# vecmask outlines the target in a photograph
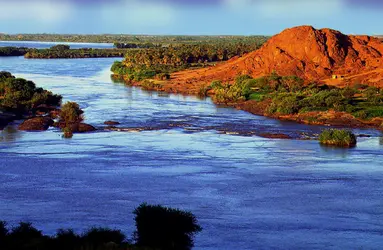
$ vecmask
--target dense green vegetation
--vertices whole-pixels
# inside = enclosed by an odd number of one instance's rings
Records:
[[[334,146],[341,147],[353,147],[355,146],[357,142],[356,137],[352,132],[348,130],[336,129],[326,129],[320,134],[319,139],[320,143],[324,145]]]
[[[203,43],[196,45],[184,45],[152,48],[148,49],[132,49],[127,51],[123,62],[115,62],[111,69],[114,74],[125,75],[128,81],[140,81],[160,75],[158,78],[162,79],[168,74],[188,68],[197,68],[207,66],[217,62],[228,60],[236,56],[241,56],[260,47],[264,40],[260,40],[249,43],[236,42],[226,43],[219,43],[207,44]]]
[[[25,54],[25,58],[44,59],[67,58],[87,58],[120,57],[124,57],[127,50],[125,49],[98,49],[90,48],[72,49],[67,45],[56,45],[48,49],[31,49]]]
[[[318,83],[305,84],[303,80],[295,76],[280,76],[274,73],[269,76],[254,79],[249,76],[238,76],[233,85],[215,81],[209,86],[200,91],[205,92],[212,89],[216,95],[212,96],[217,103],[232,103],[249,100],[262,101],[267,100],[271,101],[266,112],[273,114],[289,115],[314,111],[323,111],[332,110],[350,113],[358,118],[365,119],[370,119],[376,117],[383,117],[383,90],[374,87],[370,87],[362,85],[356,85],[353,87],[340,88],[317,84]]]
[[[120,43],[116,42],[115,44],[114,42],[114,47],[121,49],[125,48],[126,49],[146,49],[151,48],[162,47],[162,45],[161,44],[145,43]]]
[[[22,47],[0,47],[0,56],[22,56],[26,54],[29,50],[28,48]]]
[[[68,124],[73,123],[78,123],[82,121],[83,121],[83,110],[81,110],[79,104],[78,104],[74,102],[66,102],[66,103],[62,105],[60,113],[60,121],[64,122]]]
[[[63,136],[65,138],[72,138],[73,136],[73,124],[77,124],[83,121],[84,119],[83,115],[84,111],[80,109],[80,105],[74,102],[68,102],[64,104],[63,104],[61,108],[59,118],[59,122],[63,124],[62,126]]]
[[[77,234],[71,229],[59,229],[54,236],[45,235],[29,223],[20,222],[18,226],[8,228],[6,222],[0,221],[0,249],[5,250],[111,250],[148,250],[152,249],[161,250],[187,250],[193,248],[193,238],[195,234],[201,231],[201,227],[197,223],[195,216],[189,212],[179,210],[160,206],[154,206],[142,204],[134,211],[136,224],[136,230],[134,236],[135,244],[131,241],[119,230],[104,228],[92,228],[81,234]]]
[[[39,41],[62,42],[73,42],[96,43],[128,43],[143,44],[148,43],[168,45],[171,44],[185,44],[208,43],[223,43],[238,42],[251,43],[255,41],[266,41],[269,37],[261,36],[163,36],[141,35],[106,34],[100,35],[94,35],[58,34],[17,34],[13,35],[7,34],[0,34],[0,40],[5,41]]]
[[[31,81],[26,80],[21,78],[15,78],[11,73],[7,72],[0,72],[0,110],[5,111],[11,112],[20,115],[31,112],[35,109],[40,105],[55,106],[59,106],[61,102],[62,97],[60,95],[56,95],[49,91],[45,90],[41,88],[37,88],[35,84]]]

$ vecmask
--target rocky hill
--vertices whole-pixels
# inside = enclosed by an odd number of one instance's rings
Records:
[[[220,64],[214,67],[196,70],[192,70],[180,72],[173,74],[171,82],[176,85],[185,87],[186,85],[193,89],[215,80],[232,81],[238,74],[248,74],[254,77],[267,75],[275,71],[280,75],[296,75],[308,81],[314,80],[340,86],[348,84],[353,84],[357,82],[377,86],[383,87],[383,43],[380,39],[368,36],[349,36],[335,30],[329,29],[322,29],[318,30],[310,26],[301,26],[285,30],[279,34],[274,36],[258,50],[239,58],[235,58],[225,63]]]

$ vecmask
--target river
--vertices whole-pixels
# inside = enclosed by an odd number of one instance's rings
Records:
[[[73,139],[63,139],[60,131],[53,129],[43,132],[18,132],[13,124],[0,133],[0,220],[6,220],[12,225],[20,221],[29,221],[46,233],[53,234],[59,227],[72,228],[79,232],[91,226],[104,226],[121,229],[130,237],[134,229],[133,210],[141,203],[159,204],[192,211],[197,217],[204,230],[195,239],[196,249],[380,249],[383,244],[383,143],[380,132],[371,130],[354,131],[372,136],[358,139],[358,147],[351,149],[336,149],[321,147],[316,140],[283,140],[262,138],[252,135],[252,131],[283,132],[293,136],[301,133],[318,134],[322,127],[295,124],[252,115],[240,110],[215,106],[210,99],[199,99],[195,97],[149,92],[115,83],[110,80],[109,68],[115,59],[85,59],[27,60],[21,57],[0,58],[0,70],[10,71],[17,76],[32,80],[39,86],[63,95],[65,101],[77,101],[84,110],[86,122],[101,129],[97,133],[75,134]],[[144,128],[143,132],[110,132],[102,130],[106,120],[120,121],[121,127]]]

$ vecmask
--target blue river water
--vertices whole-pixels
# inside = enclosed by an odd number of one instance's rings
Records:
[[[28,60],[21,57],[0,58],[0,70],[10,71],[16,76],[33,80],[37,85],[63,95],[64,99],[78,102],[85,112],[86,121],[100,129],[96,133],[76,134],[71,140],[63,139],[60,131],[53,129],[43,132],[20,132],[15,129],[17,123],[0,131],[0,220],[6,220],[12,225],[20,221],[29,221],[46,233],[53,234],[59,227],[72,228],[79,232],[92,226],[105,226],[121,229],[130,237],[134,229],[133,209],[143,202],[164,205],[192,211],[197,217],[204,230],[195,239],[195,249],[381,249],[383,242],[383,140],[379,131],[356,129],[357,133],[369,134],[371,138],[358,138],[358,147],[351,149],[336,149],[321,147],[316,140],[283,140],[262,138],[251,134],[255,131],[280,132],[293,135],[305,133],[318,134],[323,127],[301,125],[252,115],[235,109],[215,106],[210,100],[187,96],[148,92],[114,83],[110,79],[109,68],[115,59],[84,59]],[[121,127],[146,128],[141,132],[111,132],[103,130],[106,119],[120,121]]]
[[[55,45],[61,44],[65,44],[71,46],[69,47],[73,49],[86,48],[113,48],[113,44],[109,43],[84,43],[64,42],[44,42],[24,41],[0,41],[0,47],[9,47],[7,46],[14,47],[23,47],[41,49],[49,48]]]

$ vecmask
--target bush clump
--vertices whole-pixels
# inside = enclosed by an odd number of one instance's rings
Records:
[[[80,109],[79,104],[78,104],[75,102],[68,102],[63,105],[62,106],[60,113],[60,121],[64,122],[67,124],[79,123],[79,122],[83,121],[83,114],[84,112]]]
[[[356,146],[357,142],[356,137],[352,132],[348,130],[338,129],[327,129],[323,131],[322,132],[319,137],[320,144],[327,145],[341,147],[352,147]]]
[[[16,227],[8,228],[6,222],[0,220],[0,249],[3,250],[94,250],[162,250],[190,250],[193,246],[193,237],[197,232],[201,231],[201,227],[197,224],[197,220],[193,214],[188,212],[161,206],[154,206],[143,203],[134,211],[136,223],[135,242],[129,240],[121,230],[97,227],[94,227],[80,234],[71,229],[58,229],[56,235],[51,236],[45,235],[39,230],[33,227],[31,223],[21,222]]]
[[[188,212],[161,206],[148,205],[144,203],[134,210],[136,226],[135,237],[138,246],[150,247],[156,249],[179,250],[189,250],[194,246],[193,239],[194,234],[199,232],[203,229],[198,225],[196,217],[192,213]]]
[[[0,72],[0,109],[3,110],[15,113],[23,114],[33,110],[40,105],[55,106],[60,106],[62,97],[60,95],[56,95],[49,91],[36,87],[35,83],[31,81],[26,80],[22,78],[18,78],[14,77],[11,73],[2,71],[4,72]]]

